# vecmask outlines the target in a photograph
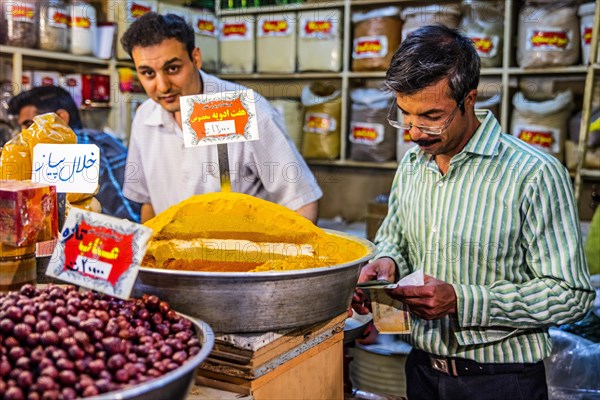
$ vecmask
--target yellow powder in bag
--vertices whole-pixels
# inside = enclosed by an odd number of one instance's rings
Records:
[[[0,179],[5,180],[17,180],[21,181],[31,179],[32,173],[32,159],[28,143],[22,139],[21,133],[4,144],[0,156]]]
[[[30,149],[30,153],[33,154],[33,150],[36,145],[41,143],[50,144],[77,144],[77,137],[74,131],[55,113],[48,113],[34,117],[34,123],[22,132],[23,139],[28,143]]]

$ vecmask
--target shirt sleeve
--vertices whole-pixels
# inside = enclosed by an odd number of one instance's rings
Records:
[[[140,120],[143,104],[136,114],[132,123],[130,140],[125,171],[123,187],[123,193],[125,197],[131,200],[142,204],[151,202],[142,162],[143,153],[142,150],[143,147],[140,141],[140,133],[143,133],[143,124]]]
[[[453,285],[457,296],[457,322],[460,328],[468,328],[506,334],[512,328],[514,333],[521,329],[545,328],[554,325],[572,322],[581,318],[591,307],[595,294],[591,285],[582,243],[578,214],[575,205],[571,182],[567,172],[557,161],[542,165],[537,174],[529,179],[523,195],[520,210],[522,217],[522,233],[520,246],[524,249],[523,271],[528,271],[535,277],[520,284],[501,280],[489,285]],[[471,343],[469,329],[459,330],[456,338],[462,343]],[[492,335],[499,339],[503,335]]]
[[[386,257],[391,258],[395,262],[397,269],[397,276],[402,277],[413,272],[408,261],[408,248],[407,243],[402,231],[404,224],[402,217],[402,211],[399,199],[399,192],[401,189],[401,168],[398,168],[391,187],[388,208],[388,212],[376,234],[374,241],[377,247],[377,251],[374,259]]]
[[[315,201],[322,197],[322,192],[315,177],[287,134],[281,117],[262,97],[257,104],[260,111],[258,126],[260,140],[251,142],[252,152],[246,156],[251,158],[253,162],[253,173],[259,178],[267,193],[269,200],[295,210]]]

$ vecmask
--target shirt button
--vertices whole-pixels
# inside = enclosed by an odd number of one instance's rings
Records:
[[[432,225],[431,230],[433,230],[431,231],[435,233],[439,230],[438,229],[437,225]]]
[[[437,185],[440,187],[441,187],[445,184],[444,183],[443,181],[439,181]]]

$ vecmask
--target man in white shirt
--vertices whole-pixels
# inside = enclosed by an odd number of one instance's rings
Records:
[[[181,18],[172,14],[147,13],[135,21],[120,39],[123,47],[132,57],[141,83],[150,99],[140,106],[133,121],[129,149],[128,164],[129,172],[126,177],[124,192],[128,198],[143,203],[140,220],[146,221],[167,208],[195,194],[220,191],[217,146],[185,147],[183,142],[181,113],[179,98],[186,95],[215,93],[234,90],[246,90],[243,86],[222,80],[201,71],[201,50],[195,46],[193,29]],[[323,195],[315,178],[286,133],[282,118],[262,96],[256,94],[256,109],[260,139],[243,143],[233,143],[228,145],[232,190],[256,196],[283,205],[316,222],[318,211],[318,199]]]

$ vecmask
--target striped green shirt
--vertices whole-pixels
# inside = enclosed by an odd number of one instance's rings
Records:
[[[595,295],[590,282],[570,179],[566,170],[556,158],[533,148],[515,137],[502,133],[499,124],[490,111],[476,111],[481,124],[463,150],[452,158],[447,173],[442,175],[432,157],[416,147],[407,152],[399,166],[391,190],[388,213],[375,239],[378,249],[377,258],[390,257],[395,260],[401,277],[420,268],[427,274],[452,284],[457,295],[457,314],[431,321],[414,318],[412,334],[406,339],[415,347],[434,354],[472,359],[479,362],[496,363],[536,362],[550,355],[551,347],[548,327],[580,319],[591,306]]]

